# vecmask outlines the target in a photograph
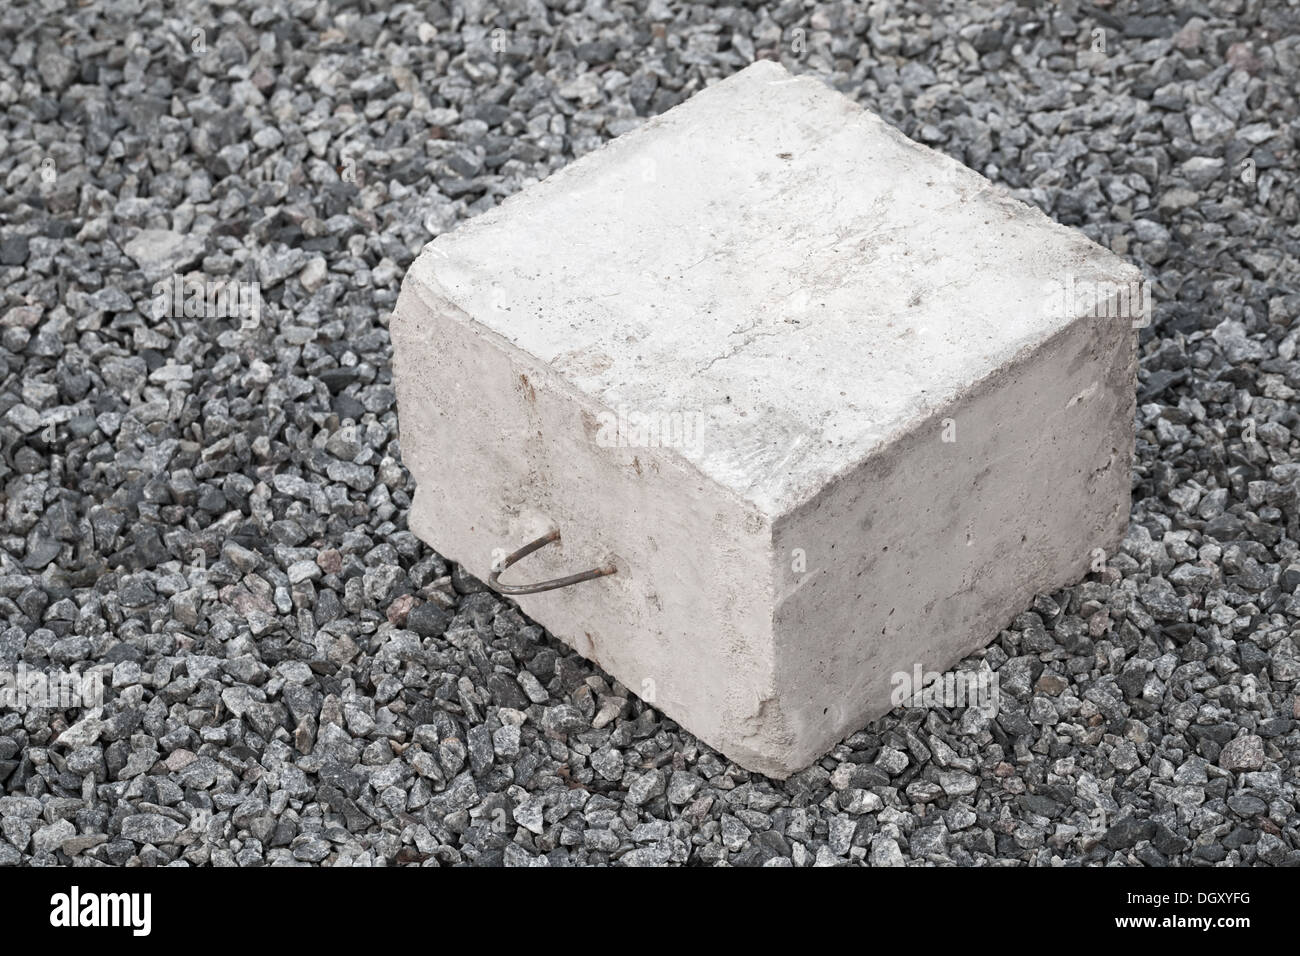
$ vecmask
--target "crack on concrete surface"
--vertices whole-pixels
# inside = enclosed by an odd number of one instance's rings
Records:
[[[808,327],[806,324],[783,319],[779,321],[778,326],[789,326],[789,328],[776,327],[765,330],[755,330],[758,323],[755,319],[748,328],[734,330],[727,336],[746,335],[745,339],[734,347],[726,350],[719,355],[715,356],[698,368],[696,372],[704,372],[709,370],[718,362],[731,358],[759,339],[773,337],[786,332],[794,333]]]
[[[1117,459],[1118,453],[1117,449],[1112,448],[1107,460],[1104,464],[1092,470],[1087,479],[1086,484],[1089,489],[1101,478],[1109,472],[1115,464]]]

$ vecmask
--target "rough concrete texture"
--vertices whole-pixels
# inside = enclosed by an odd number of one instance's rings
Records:
[[[1095,548],[1113,548],[1126,525],[1133,410],[1133,335],[1129,321],[1083,315],[1048,292],[1067,282],[1129,286],[1138,272],[942,155],[917,145],[824,85],[760,61],[430,244],[408,273],[392,325],[404,457],[419,485],[410,527],[435,548],[485,578],[494,558],[555,527],[564,539],[509,572],[509,581],[568,574],[615,556],[617,576],[519,600],[524,611],[699,736],[748,768],[784,778],[849,732],[888,710],[891,673],[943,669],[988,639],[1035,595],[1079,577]],[[694,425],[693,441],[609,443],[607,425],[618,414]]]

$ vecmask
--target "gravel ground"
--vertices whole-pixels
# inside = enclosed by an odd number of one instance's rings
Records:
[[[1077,5],[892,3],[636,4],[617,1],[334,5],[311,2],[9,2],[0,7],[0,320],[0,670],[96,671],[105,681],[103,712],[0,709],[0,865],[324,864],[1299,865],[1300,413],[1297,168],[1300,7],[1245,1]],[[1141,265],[1155,287],[1156,322],[1142,333],[1133,525],[1121,552],[1079,586],[1039,599],[967,666],[996,669],[1002,698],[997,717],[940,708],[899,710],[846,740],[815,766],[780,784],[731,765],[422,545],[405,527],[413,487],[401,463],[386,324],[404,271],[424,242],[760,56],[824,79],[898,126]],[[261,285],[260,320],[154,313],[154,282],[178,273]]]

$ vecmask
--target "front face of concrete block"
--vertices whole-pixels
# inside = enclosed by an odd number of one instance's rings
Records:
[[[574,587],[518,597],[521,609],[647,701],[720,748],[754,765],[765,758],[748,738],[765,701],[774,695],[770,607],[770,523],[756,509],[708,481],[664,449],[609,446],[601,438],[603,411],[572,389],[552,369],[481,330],[437,290],[407,282],[392,326],[404,459],[419,483],[410,519],[414,533],[485,581],[496,559],[556,528],[562,542],[537,552],[502,575],[508,584],[546,580],[613,560],[617,574]]]
[[[1090,548],[1111,546],[1126,522],[1132,431],[1132,332],[1125,320],[1086,320],[1056,289],[1129,284],[1136,272],[1096,246],[999,193],[972,171],[915,144],[824,86],[760,62],[429,245],[407,275],[392,327],[404,456],[418,484],[411,529],[482,579],[494,559],[556,528],[564,545],[539,552],[505,574],[512,583],[570,574],[615,558],[617,575],[520,600],[522,610],[705,741],[750,769],[784,777],[889,707],[890,675],[914,662],[939,670],[988,640],[1034,596],[1082,574]],[[955,422],[955,442],[935,437],[943,418]]]

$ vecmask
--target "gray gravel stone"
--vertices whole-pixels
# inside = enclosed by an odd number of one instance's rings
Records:
[[[1259,770],[1265,763],[1265,755],[1263,741],[1259,736],[1251,734],[1239,737],[1232,740],[1224,746],[1219,755],[1219,765],[1225,769],[1235,771]]]

